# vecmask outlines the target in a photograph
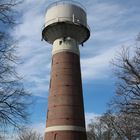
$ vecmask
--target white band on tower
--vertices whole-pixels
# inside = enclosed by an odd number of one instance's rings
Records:
[[[87,130],[83,127],[70,125],[59,125],[61,126],[57,126],[47,127],[45,130],[45,132],[60,131],[79,131],[84,132]]]
[[[78,43],[76,42],[77,41],[69,37],[65,37],[67,38],[61,38],[54,41],[53,46],[52,55],[56,54],[57,53],[65,51],[70,52],[72,52],[79,55],[79,50]]]

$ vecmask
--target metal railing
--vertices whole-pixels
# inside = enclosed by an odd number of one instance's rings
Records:
[[[85,10],[83,11],[86,11],[86,8],[80,3],[73,0],[61,0],[57,1],[49,5],[46,9],[47,10],[54,6],[60,5],[63,4],[61,5],[71,4],[75,5]]]
[[[90,28],[88,24],[84,25],[85,24],[81,24],[81,22],[79,22],[78,18],[76,18],[70,17],[72,18],[68,17],[56,17],[58,18],[54,18],[46,22],[45,23],[43,26],[43,30],[47,24],[48,25],[52,23],[63,22],[63,21],[67,21],[71,22],[75,24],[80,24],[86,27],[90,30]],[[68,20],[65,20],[66,19]],[[70,19],[71,19],[71,20],[70,21]]]
[[[47,24],[47,25],[51,23],[59,22],[68,21],[75,23],[80,23],[78,24],[82,23],[77,21],[80,21],[76,18],[70,17],[56,17],[58,18],[54,18],[46,22],[45,24]]]

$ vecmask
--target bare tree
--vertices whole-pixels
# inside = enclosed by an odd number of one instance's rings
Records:
[[[15,25],[16,21],[16,16],[15,18],[16,14],[16,10],[14,10],[15,6],[22,2],[24,0],[1,0],[0,3],[0,22],[4,24],[8,24],[6,25],[11,26]]]
[[[30,129],[23,129],[19,134],[17,140],[43,140],[43,138],[40,133],[37,133],[37,132]]]
[[[96,122],[91,122],[88,126],[88,133],[87,131],[88,140],[121,140],[125,139],[130,140],[136,140],[140,136],[138,127],[140,123],[140,120],[139,122],[135,119],[131,115],[121,114],[113,115],[112,113],[108,112],[100,116]]]
[[[20,78],[17,73],[16,70],[17,60],[18,60],[16,56],[15,57],[16,49],[15,42],[8,32],[9,28],[13,27],[16,23],[16,19],[15,15],[13,15],[15,12],[14,7],[22,1],[16,0],[0,0],[0,50],[0,130],[2,131],[4,127],[4,129],[8,129],[11,127],[16,128],[20,128],[27,120],[28,113],[27,107],[29,104],[29,100],[28,100],[30,96],[25,90]]]
[[[110,110],[116,115],[112,118],[113,117],[109,114],[106,116],[107,122],[111,122],[112,126],[120,138],[127,138],[128,140],[132,140],[137,138],[140,137],[140,125],[139,127],[140,121],[140,47],[138,41],[139,43],[140,36],[139,34],[136,44],[136,46],[133,46],[133,51],[131,47],[132,52],[131,50],[130,52],[130,48],[123,48],[123,49],[113,61],[113,65],[115,69],[115,73],[118,80],[117,79],[116,88],[116,94],[112,101],[109,103],[110,107]]]
[[[87,137],[88,140],[96,140],[96,134],[95,130],[96,132],[95,123],[91,120],[92,121],[88,124]]]
[[[123,139],[134,140],[137,138],[139,138],[139,130],[137,128],[140,122],[139,122],[136,120],[135,120],[133,116],[126,114],[120,114],[114,115],[110,113],[107,113],[103,115],[101,119],[104,123],[108,125],[111,130],[112,130],[114,137],[115,138],[118,140],[121,139],[119,140]]]
[[[136,115],[136,116],[140,117],[140,48],[138,45],[133,53],[135,54],[132,56],[130,56],[130,52],[129,49],[123,49],[123,50],[117,58],[113,61],[113,65],[115,66],[115,72],[118,79],[116,90],[116,96],[114,100],[113,99],[113,104],[115,104],[120,111],[124,113]]]
[[[87,131],[88,140],[121,140],[125,139],[130,140],[135,140],[139,138],[140,138],[140,46],[138,46],[140,41],[140,35],[139,35],[137,40],[138,42],[136,43],[135,50],[133,47],[133,51],[131,55],[130,56],[131,51],[127,48],[124,48],[119,54],[113,61],[113,65],[115,69],[115,73],[118,80],[117,79],[116,90],[116,94],[112,101],[108,104],[110,105],[109,111],[103,115],[99,118],[98,117],[98,121],[90,123],[88,129],[89,127],[88,133]]]
[[[96,121],[91,121],[89,125],[88,123],[88,129],[87,134],[88,140],[112,140],[113,136],[113,132],[112,134],[113,129],[111,128],[109,124],[107,124],[105,120],[104,118],[103,120],[104,116],[99,116],[101,117],[96,118]]]

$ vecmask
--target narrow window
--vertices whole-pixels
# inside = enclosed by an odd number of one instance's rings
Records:
[[[63,44],[62,43],[62,41],[59,41],[59,45]]]

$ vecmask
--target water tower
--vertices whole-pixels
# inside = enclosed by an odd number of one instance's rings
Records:
[[[51,74],[49,94],[48,101],[48,105],[47,120],[45,134],[45,140],[87,140],[86,136],[85,121],[83,100],[82,89],[81,73],[80,66],[80,58],[79,45],[83,45],[84,42],[89,39],[90,33],[89,29],[87,25],[87,20],[86,13],[84,7],[80,4],[76,2],[70,1],[59,1],[50,5],[47,9],[45,17],[45,24],[44,28],[42,32],[43,39],[47,41],[48,43],[53,44],[52,51],[52,69]]]

